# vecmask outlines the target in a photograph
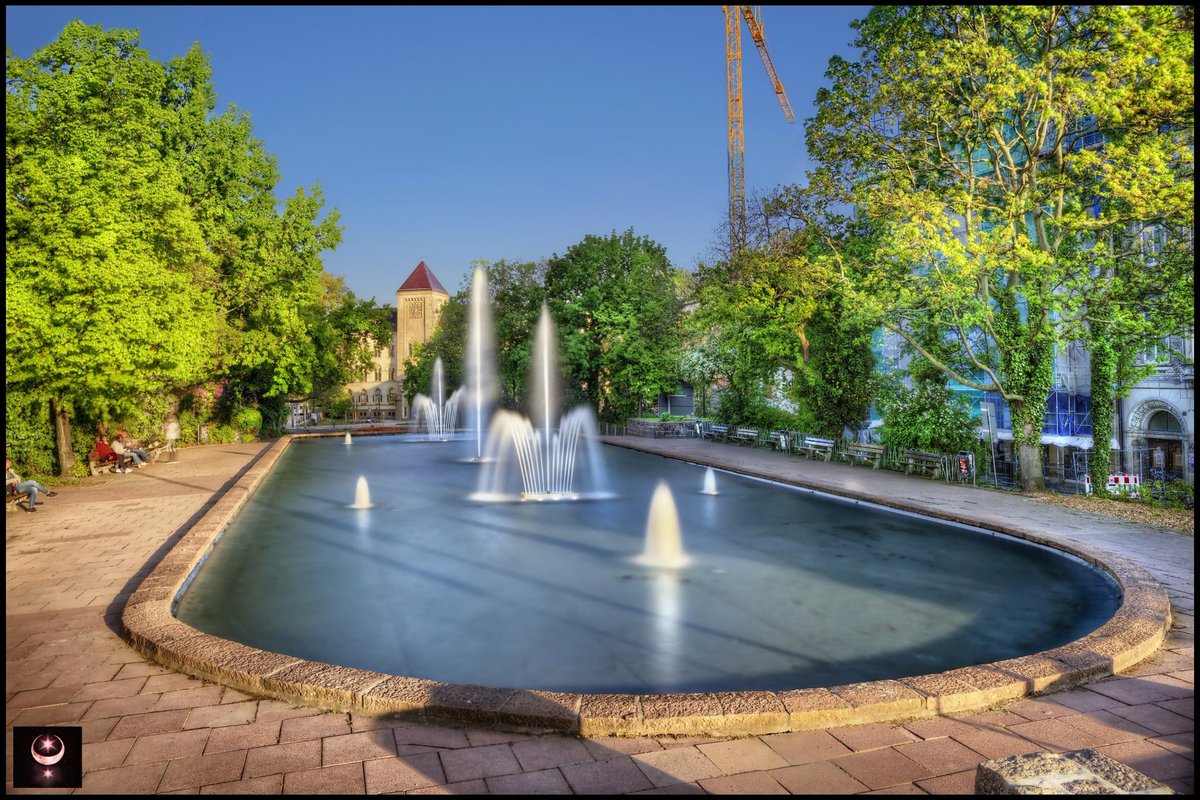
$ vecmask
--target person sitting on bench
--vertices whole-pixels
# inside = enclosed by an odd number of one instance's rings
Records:
[[[129,457],[132,461],[135,467],[140,468],[144,466],[150,459],[149,455],[146,451],[136,447],[125,431],[120,431],[111,444],[113,451],[120,455]]]
[[[39,491],[49,497],[55,497],[59,493],[48,489],[38,482],[33,480],[22,480],[18,474],[12,469],[12,461],[6,457],[6,492],[17,495],[25,494],[27,498],[25,508],[26,512],[36,512],[36,497]]]

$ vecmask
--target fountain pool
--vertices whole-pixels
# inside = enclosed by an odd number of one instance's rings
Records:
[[[562,503],[481,504],[466,499],[478,478],[478,466],[461,463],[475,442],[423,443],[396,437],[362,437],[349,449],[333,438],[292,442],[231,524],[178,602],[177,618],[188,626],[259,650],[329,664],[450,683],[566,692],[645,693],[802,689],[922,675],[1039,652],[1076,640],[1105,623],[1119,606],[1120,592],[1109,575],[1073,557],[1011,538],[727,474],[717,497],[698,493],[705,471],[694,465],[609,447],[603,452],[613,499]],[[668,568],[640,565],[652,496],[660,479],[673,492],[687,565]],[[358,474],[371,482],[372,508],[346,509]]]

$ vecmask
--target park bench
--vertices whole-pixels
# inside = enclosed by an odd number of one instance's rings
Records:
[[[907,473],[918,473],[932,477],[937,478],[943,474],[945,465],[943,456],[939,454],[912,450],[905,450],[900,463],[903,464]]]
[[[875,469],[879,469],[883,461],[885,449],[884,445],[849,443],[843,447],[841,453],[844,460],[852,464],[870,465]]]
[[[729,429],[727,425],[711,424],[706,427],[702,432],[702,437],[710,439],[714,441],[726,441],[728,436]]]
[[[734,440],[740,445],[756,445],[760,436],[760,430],[753,428],[738,427],[733,433],[729,434],[729,440]]]
[[[817,437],[805,436],[802,442],[797,445],[797,451],[809,458],[820,458],[826,462],[830,461],[833,455],[835,447],[835,442],[831,439]]]
[[[6,488],[6,510],[11,507],[17,506],[20,501],[26,497],[26,495],[15,493],[15,485],[8,485]]]
[[[102,440],[98,440],[88,457],[88,472],[89,476],[95,476],[105,471],[121,472],[132,466],[132,457],[127,454],[117,454],[108,443]]]
[[[789,432],[780,430],[772,431],[764,438],[763,442],[764,446],[770,445],[773,449],[785,452],[790,452],[791,436]]]

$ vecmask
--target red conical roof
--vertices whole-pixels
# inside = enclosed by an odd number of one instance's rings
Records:
[[[448,294],[440,282],[422,260],[397,291],[415,291],[432,290]]]

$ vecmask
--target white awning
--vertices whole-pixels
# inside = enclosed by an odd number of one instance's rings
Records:
[[[1093,438],[1089,436],[1071,436],[1043,434],[1040,441],[1044,445],[1053,445],[1061,447],[1073,447],[1088,450],[1093,449]],[[997,429],[997,439],[1001,441],[1013,441],[1013,435],[1011,429]],[[1110,449],[1121,449],[1115,437],[1110,440]],[[980,437],[986,439],[986,432],[982,432]]]

